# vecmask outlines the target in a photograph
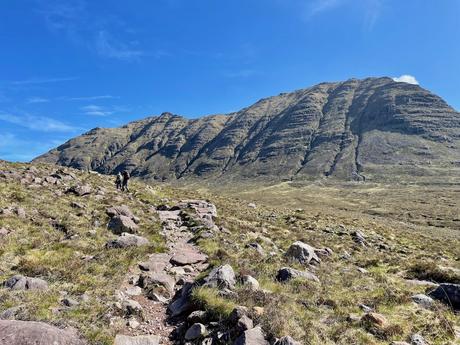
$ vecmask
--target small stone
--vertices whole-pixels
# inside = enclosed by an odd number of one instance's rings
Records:
[[[315,251],[315,248],[307,244],[300,241],[296,241],[291,245],[286,253],[286,257],[293,259],[305,264],[309,264],[311,262],[316,263],[320,263],[320,260]]]
[[[201,322],[201,323],[205,322],[207,313],[205,313],[207,312],[202,310],[198,310],[193,312],[187,317],[187,321],[192,324]]]
[[[142,316],[143,313],[143,309],[139,302],[132,300],[124,300],[122,304],[122,308],[126,315],[135,315]]]
[[[414,345],[429,345],[427,341],[426,341],[422,335],[418,334],[414,334],[412,335],[411,336],[411,344]]]
[[[130,319],[127,324],[129,328],[135,329],[139,327],[140,325],[140,323],[135,319]]]
[[[241,278],[243,286],[253,291],[257,291],[258,290],[260,286],[258,281],[256,279],[249,275],[245,275]]]
[[[160,336],[156,335],[145,335],[135,336],[117,335],[114,342],[114,345],[159,345],[160,343]]]
[[[429,308],[434,304],[434,300],[430,297],[426,295],[422,294],[416,294],[415,296],[414,294],[411,298],[416,304],[420,305],[425,308]]]
[[[235,278],[235,274],[232,267],[228,264],[214,268],[205,279],[205,283],[204,285],[208,287],[212,287],[222,289],[226,289],[224,288],[230,289],[234,288],[236,282]]]
[[[302,271],[287,267],[282,267],[278,272],[276,278],[277,281],[281,282],[285,282],[290,280],[294,278],[300,278],[316,282],[320,282],[317,276],[307,271]]]
[[[202,337],[206,335],[206,328],[203,324],[199,323],[195,323],[186,331],[185,336],[184,335],[185,340],[194,340]]]
[[[118,216],[112,217],[107,226],[109,230],[116,234],[129,233],[136,233],[138,230],[138,225],[134,223],[134,222],[131,218],[122,215]]]
[[[62,300],[62,304],[68,307],[73,307],[79,305],[79,302],[73,299],[69,298],[65,298]]]
[[[138,247],[150,244],[149,243],[149,242],[146,238],[139,236],[127,233],[122,233],[121,236],[113,240],[108,241],[106,244],[106,248],[112,249],[113,248],[117,248]]]
[[[239,318],[237,322],[236,327],[239,330],[237,331],[243,332],[247,330],[251,329],[254,327],[253,322],[254,321],[247,316],[248,315],[243,315],[243,316]]]
[[[289,336],[285,336],[279,339],[275,342],[275,345],[301,345],[301,343],[295,340]]]
[[[265,338],[264,334],[260,326],[257,326],[257,327],[250,329],[246,331],[235,341],[234,345],[269,345],[269,343]]]
[[[142,294],[142,289],[138,286],[132,286],[134,287],[129,287],[125,290],[125,294],[129,296],[138,296]]]

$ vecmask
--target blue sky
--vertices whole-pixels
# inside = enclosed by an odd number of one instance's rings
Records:
[[[460,0],[455,0],[210,0],[1,0],[0,8],[0,159],[26,161],[93,127],[113,127],[137,119],[167,111],[191,117],[237,110],[267,96],[305,87],[324,81],[344,80],[353,77],[411,75],[424,87],[437,93],[456,109],[460,109]]]

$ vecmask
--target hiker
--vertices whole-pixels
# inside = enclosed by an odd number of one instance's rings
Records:
[[[129,172],[125,170],[122,175],[123,175],[122,186],[122,191],[129,191],[128,188],[128,183],[130,176]]]
[[[122,172],[118,172],[118,175],[117,173],[115,184],[116,182],[116,188],[118,189],[122,189],[122,183],[123,177],[121,173]]]

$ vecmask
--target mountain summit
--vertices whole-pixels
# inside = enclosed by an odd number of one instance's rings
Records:
[[[397,176],[422,176],[443,174],[460,165],[460,115],[441,98],[417,85],[403,83],[385,78],[351,79],[343,82],[323,83],[308,88],[263,99],[237,112],[225,115],[213,115],[192,119],[167,113],[130,123],[120,128],[96,128],[35,159],[38,162],[48,162],[83,169],[90,169],[105,173],[111,173],[126,169],[131,170],[133,175],[146,178],[163,180],[225,177],[227,181],[254,178],[273,181],[327,178],[343,180],[372,180],[391,179]]]

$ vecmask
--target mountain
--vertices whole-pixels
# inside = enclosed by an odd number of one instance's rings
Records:
[[[167,180],[199,178],[214,179],[225,176],[225,181],[249,179],[284,180],[305,180],[321,178],[344,180],[379,180],[392,179],[398,176],[440,176],[460,166],[460,115],[441,98],[417,85],[398,82],[385,78],[352,79],[342,82],[322,83],[312,87],[263,99],[252,105],[237,112],[225,115],[214,115],[193,119],[167,113],[130,123],[120,128],[96,128],[37,158],[35,162],[48,162],[81,169],[91,169],[103,173],[112,173],[128,168],[133,175],[151,179]]]

